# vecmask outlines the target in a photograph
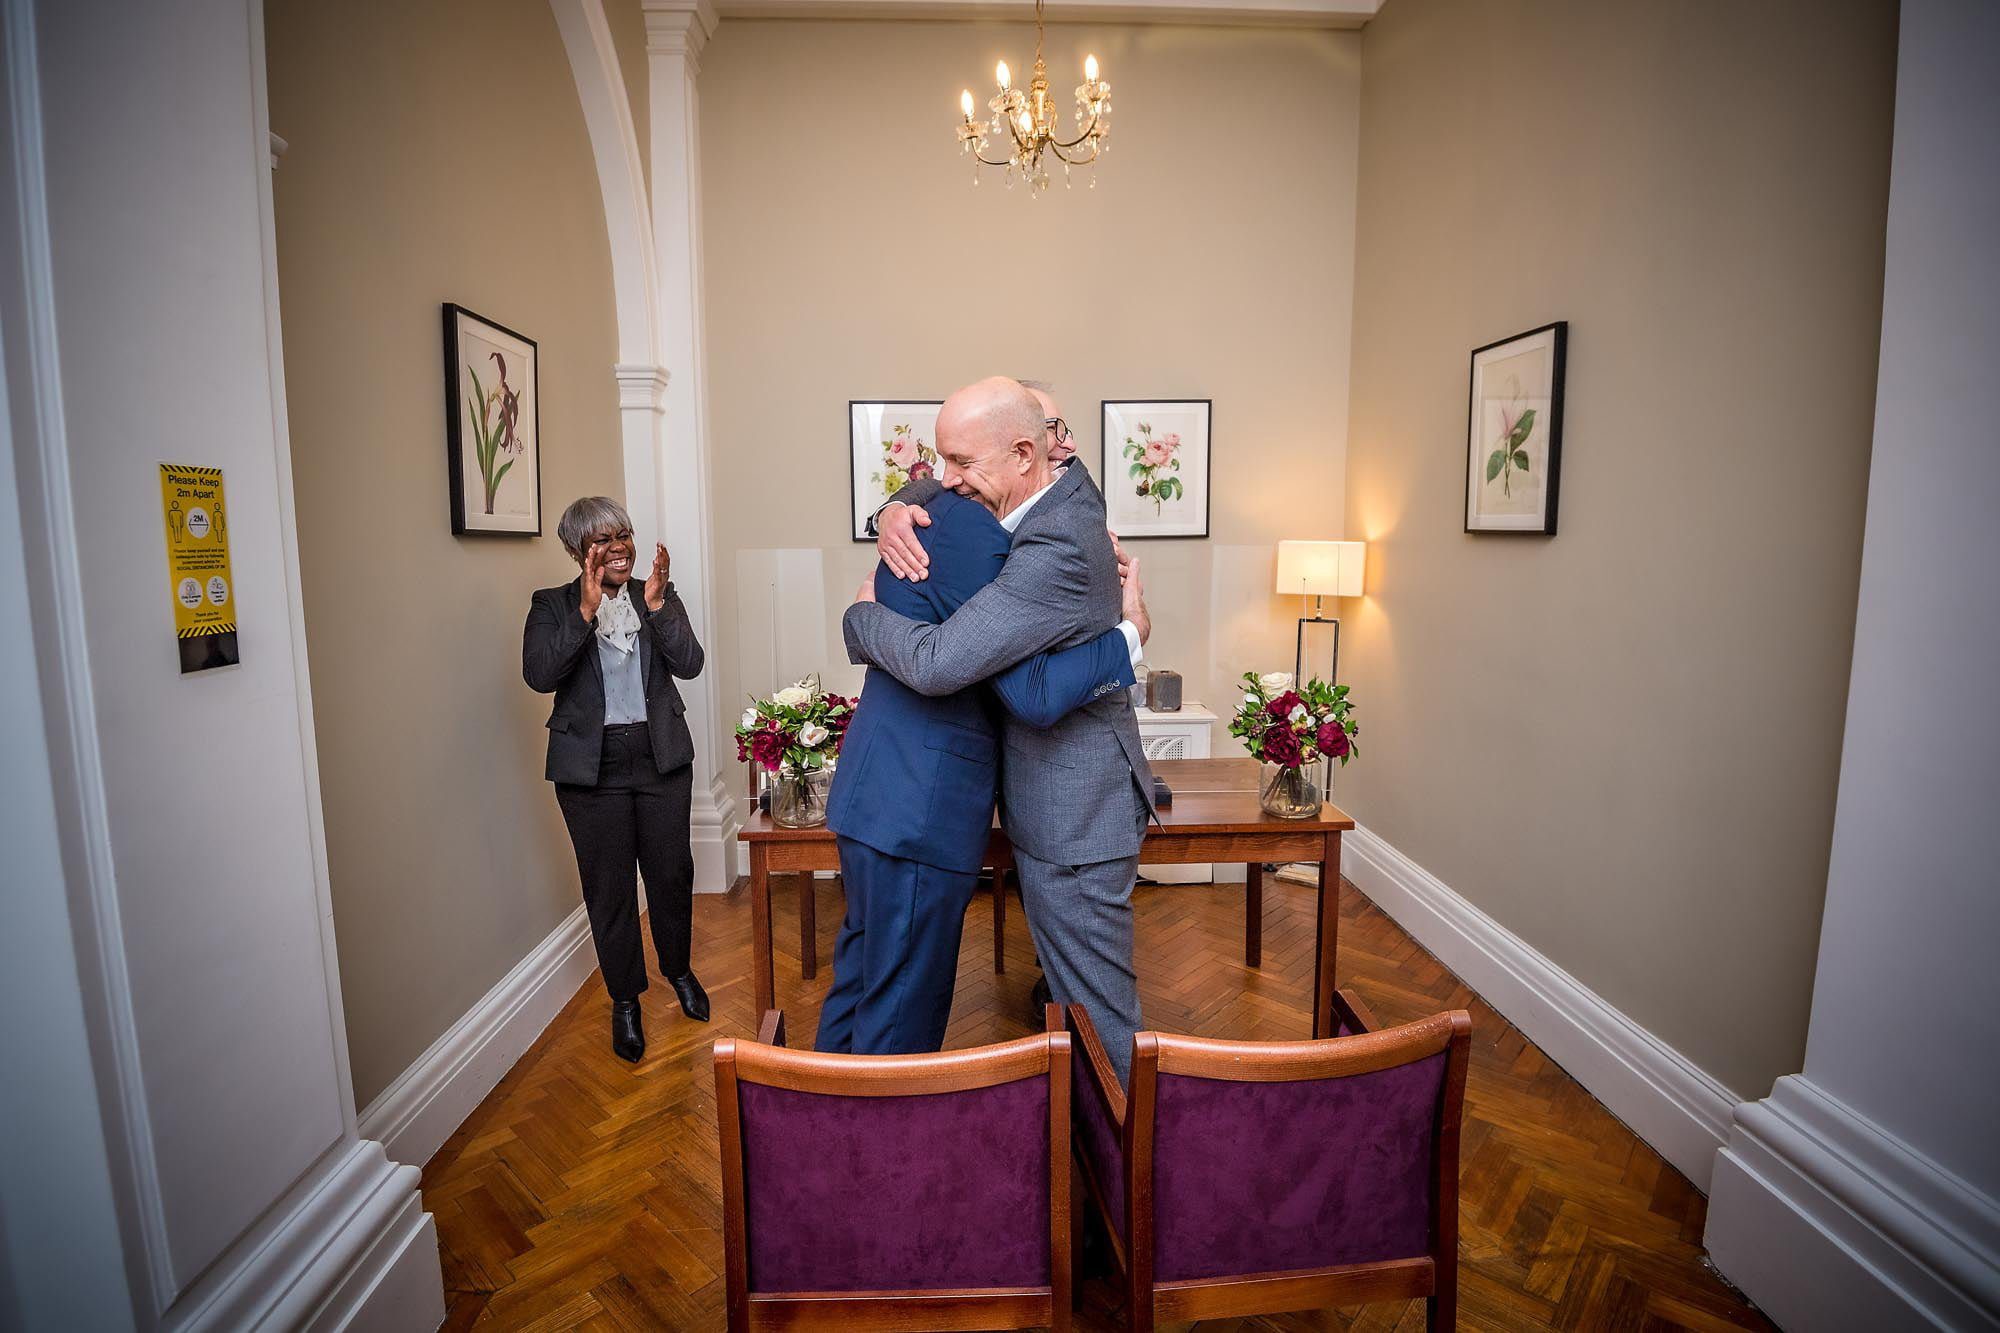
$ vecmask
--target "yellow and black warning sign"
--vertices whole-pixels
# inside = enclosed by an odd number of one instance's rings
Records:
[[[183,674],[239,663],[235,593],[229,554],[228,522],[222,471],[215,468],[163,463],[159,465],[169,578],[179,649],[180,668]]]

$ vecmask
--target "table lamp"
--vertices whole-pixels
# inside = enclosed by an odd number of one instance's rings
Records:
[[[1328,684],[1337,683],[1339,619],[1322,616],[1323,597],[1352,597],[1362,595],[1366,544],[1360,541],[1327,541],[1283,540],[1277,544],[1276,592],[1283,594],[1313,597],[1312,615],[1298,619],[1294,680],[1303,680],[1303,641],[1308,624],[1331,624],[1333,628],[1333,655]]]

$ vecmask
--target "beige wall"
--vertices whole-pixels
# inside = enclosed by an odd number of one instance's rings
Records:
[[[1393,0],[1366,30],[1348,509],[1349,534],[1371,540],[1368,596],[1347,606],[1364,753],[1342,784],[1343,803],[1364,823],[1738,1093],[1754,1096],[1800,1065],[1824,886],[1852,636],[1878,335],[1896,25],[1891,3],[1630,6],[1572,0]],[[1461,533],[1469,349],[1556,318],[1570,323],[1560,534],[1551,539]]]
[[[356,1098],[364,1107],[576,906],[575,867],[543,769],[547,703],[520,682],[518,642],[530,592],[575,573],[552,533],[563,505],[580,493],[621,493],[611,275],[599,189],[574,84],[549,6],[541,0],[437,0],[389,11],[274,0],[267,14],[272,125],[290,144],[275,179],[285,352],[310,658],[333,897]],[[443,439],[440,302],[453,300],[539,340],[544,534],[539,540],[450,536]]]
[[[1269,593],[1278,538],[1341,536],[1359,49],[1356,34],[1055,25],[1047,33],[1052,79],[1066,108],[1085,53],[1097,53],[1114,88],[1114,136],[1097,185],[1031,199],[991,178],[976,188],[952,138],[960,87],[982,91],[997,58],[1031,65],[1033,26],[724,20],[704,56],[700,79],[709,410],[714,450],[720,713],[731,724],[746,696],[820,667],[852,685],[837,624],[874,552],[849,540],[848,399],[939,396],[985,373],[1052,379],[1088,465],[1100,475],[1100,398],[1212,397],[1217,471],[1210,540],[1140,542],[1157,627],[1149,659],[1186,674],[1191,697],[1222,705],[1241,670],[1290,664],[1296,606]],[[843,144],[828,107],[836,106],[853,139]]]

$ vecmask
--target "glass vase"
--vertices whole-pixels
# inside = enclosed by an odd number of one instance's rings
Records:
[[[823,768],[799,773],[781,771],[772,788],[770,810],[773,822],[783,827],[798,828],[814,827],[824,823],[827,816],[827,799],[833,776],[832,770]]]
[[[1261,808],[1268,814],[1285,819],[1305,819],[1315,817],[1322,808],[1322,790],[1316,781],[1317,765],[1290,768],[1265,762],[1260,769],[1259,793]]]

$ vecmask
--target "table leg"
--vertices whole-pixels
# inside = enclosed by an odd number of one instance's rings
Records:
[[[1312,1030],[1314,1038],[1333,1036],[1337,1029],[1333,1016],[1339,917],[1338,913],[1341,835],[1337,830],[1327,833],[1320,869],[1318,891],[1318,930],[1315,965],[1315,985]]]
[[[992,883],[993,895],[992,911],[994,972],[1002,975],[1005,971],[1005,954],[1004,939],[1007,898],[1007,877],[1010,872],[997,868],[993,873]]]
[[[763,1014],[775,1006],[768,854],[762,842],[751,842],[749,888],[753,930],[752,982],[754,1003],[753,1026],[761,1023]]]
[[[1263,863],[1254,861],[1246,865],[1245,929],[1245,962],[1248,967],[1256,968],[1261,966],[1261,945],[1263,902]]]
[[[801,966],[802,977],[807,980],[815,979],[817,971],[816,909],[816,875],[809,870],[802,873],[799,899]]]

